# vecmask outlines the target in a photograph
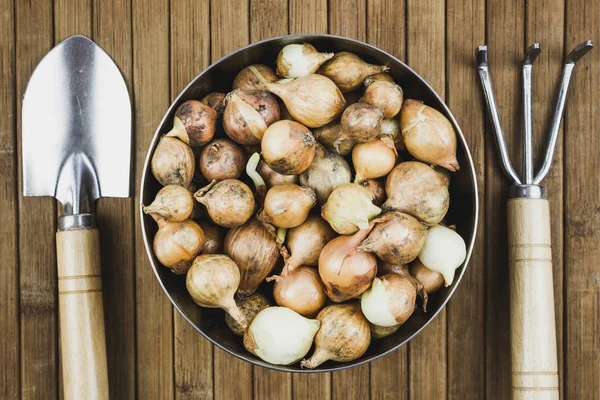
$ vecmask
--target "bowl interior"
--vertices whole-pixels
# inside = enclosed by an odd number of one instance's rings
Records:
[[[173,304],[189,322],[203,335],[219,347],[240,358],[258,365],[287,371],[302,372],[338,370],[370,361],[405,344],[421,330],[434,318],[451,296],[462,276],[469,259],[475,238],[477,215],[477,191],[473,163],[464,138],[453,116],[443,102],[427,83],[406,65],[390,55],[372,46],[346,38],[324,35],[291,35],[259,42],[239,50],[219,60],[204,71],[185,88],[166,113],[155,134],[147,156],[141,184],[141,199],[144,204],[150,204],[161,187],[152,174],[149,163],[159,138],[171,129],[173,115],[178,105],[190,99],[200,99],[206,94],[216,91],[228,93],[231,89],[231,83],[238,71],[250,64],[259,63],[273,66],[279,51],[285,44],[307,42],[313,44],[319,51],[328,52],[351,51],[370,63],[390,66],[390,73],[398,84],[403,88],[406,98],[418,99],[442,112],[453,124],[458,135],[457,158],[462,168],[452,175],[450,188],[451,204],[447,219],[448,224],[454,224],[468,246],[468,257],[457,272],[453,285],[442,289],[429,297],[428,313],[417,311],[395,334],[372,342],[368,350],[360,359],[347,363],[327,362],[314,370],[301,370],[298,363],[291,366],[274,366],[264,362],[244,349],[241,339],[233,334],[225,325],[223,311],[198,307],[191,299],[185,287],[185,276],[177,276],[168,269],[161,266],[152,251],[152,240],[157,229],[155,222],[147,215],[141,214],[142,231],[148,255],[157,278]],[[263,284],[260,289],[266,293],[272,291],[272,284]]]

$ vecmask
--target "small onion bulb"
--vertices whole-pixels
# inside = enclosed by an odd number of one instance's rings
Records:
[[[284,277],[276,280],[273,291],[273,295],[276,303],[280,306],[289,308],[307,318],[315,316],[324,306],[327,298],[324,286],[316,270],[308,266],[301,266],[296,268]]]
[[[465,261],[467,252],[464,240],[458,233],[446,227],[437,225],[430,228],[424,245],[418,257],[425,267],[443,275],[445,282],[445,286],[450,286],[454,280],[455,270]]]
[[[268,299],[260,293],[255,293],[249,297],[235,300],[237,307],[244,316],[246,320],[249,324],[259,312],[271,305]],[[225,314],[225,321],[227,325],[233,333],[239,336],[244,336],[247,327],[240,324],[236,321],[228,314]]]
[[[281,120],[270,126],[265,132],[261,143],[262,157],[272,170],[278,173],[286,175],[293,175],[298,174],[306,170],[312,162],[315,154],[316,142],[311,132],[304,126],[298,122],[287,120]]]
[[[333,229],[340,234],[346,235],[355,233],[360,229],[367,229],[369,225],[369,221],[380,213],[381,209],[372,203],[373,197],[370,191],[358,184],[354,183],[351,183],[339,186],[332,191],[326,203],[323,205],[321,213],[323,219],[327,220]]]
[[[332,58],[335,54],[331,53],[321,53],[310,44],[306,43],[300,44],[291,44],[284,46],[278,55],[276,63],[277,67],[277,75],[283,78],[296,78],[315,73],[324,62]]]
[[[397,153],[393,139],[385,135],[380,135],[375,139],[366,143],[360,143],[354,146],[352,153],[352,160],[356,171],[355,182],[358,183],[364,179],[380,178],[388,174],[394,167],[396,163]]]
[[[361,298],[361,309],[366,318],[373,324],[383,327],[390,327],[403,324],[413,313],[415,309],[417,290],[409,278],[394,273],[375,278],[370,289],[364,292]]]

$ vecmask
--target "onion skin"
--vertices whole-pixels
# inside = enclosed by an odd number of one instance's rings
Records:
[[[278,173],[286,175],[295,175],[305,171],[309,167],[313,160],[315,154],[316,142],[310,131],[304,126],[298,122],[286,120],[282,120],[275,123],[268,128],[264,134],[261,144],[262,156],[272,170]]]
[[[356,172],[355,182],[359,182],[365,179],[379,178],[388,174],[395,167],[397,156],[397,152],[392,138],[384,134],[369,142],[357,144],[353,149],[352,154],[352,159]]]
[[[374,81],[369,84],[365,84],[366,88],[363,96],[359,101],[364,103],[373,105],[380,108],[384,114],[384,118],[393,118],[400,112],[402,105],[404,96],[401,87],[393,83],[382,80]]]
[[[301,185],[309,187],[315,191],[318,204],[324,204],[333,190],[337,187],[351,182],[351,172],[350,167],[345,159],[341,155],[326,151],[322,145],[317,144],[313,161],[307,169],[299,175],[299,181]]]
[[[288,111],[295,120],[308,127],[313,128],[321,127],[329,123],[339,117],[343,112],[346,102],[342,94],[336,85],[329,79],[321,75],[311,74],[306,76],[298,78],[286,83],[265,83],[266,89],[281,98],[285,104]]]
[[[151,163],[151,168],[154,176],[162,186],[173,185],[177,185],[189,188],[193,178],[196,163],[192,149],[188,145],[176,138],[168,137],[162,137],[159,141],[152,158]]]
[[[207,186],[197,191],[194,196],[199,203],[204,204],[212,221],[221,226],[229,228],[240,226],[250,219],[254,211],[255,203],[254,197],[250,188],[244,183],[235,179],[228,179],[218,182],[214,181]]]
[[[167,185],[158,192],[153,202],[148,206],[142,206],[143,212],[150,215],[154,214],[159,216],[167,221],[180,222],[189,218],[193,212],[195,203],[192,193],[187,189],[181,186],[175,185]]]
[[[372,288],[365,292],[361,299],[361,307],[364,314],[369,322],[385,327],[390,327],[403,324],[408,320],[415,310],[417,290],[412,280],[405,276],[393,273],[381,276],[374,279]],[[382,318],[381,314],[389,315],[391,320],[384,323],[389,317]],[[387,303],[381,301],[386,298]]]
[[[372,203],[372,194],[362,186],[355,183],[351,183],[339,186],[332,191],[327,201],[323,206],[321,210],[321,215],[337,233],[346,235],[355,233],[360,229],[365,229],[369,226],[369,221],[380,213],[381,209]]]
[[[223,248],[224,234],[221,228],[214,224],[208,221],[201,220],[196,222],[199,224],[202,229],[205,235],[205,245],[202,254],[220,254],[223,252]]]
[[[454,172],[460,168],[456,156],[457,140],[455,131],[449,120],[442,114],[433,108],[429,107],[418,101],[414,100],[406,100],[400,113],[400,121],[404,143],[408,152],[417,159],[426,163],[438,165]]]
[[[258,74],[260,74],[265,81],[274,82],[278,79],[273,70],[268,66],[261,64],[253,64],[241,70],[236,76],[232,85],[233,89],[252,90],[263,90],[264,86]]]
[[[230,257],[238,265],[241,277],[238,291],[237,293],[239,297],[244,298],[253,294],[259,286],[272,271],[276,264],[279,257],[279,248],[273,235],[255,218],[253,218],[245,224],[237,228],[232,229],[226,234],[224,245],[224,253]]]
[[[266,297],[259,293],[255,293],[249,297],[242,299],[235,299],[235,303],[249,325],[255,316],[261,311],[271,305]],[[247,327],[240,324],[236,321],[227,313],[225,316],[225,321],[227,325],[234,334],[238,336],[244,336]]]
[[[258,165],[257,170],[266,183],[268,188],[285,183],[289,183],[298,184],[299,180],[298,175],[286,175],[280,174],[272,170],[267,163],[261,160]]]
[[[370,192],[373,198],[373,204],[379,207],[381,207],[386,200],[385,185],[381,180],[373,179],[360,180],[359,184]]]
[[[202,103],[207,105],[212,108],[216,111],[218,116],[222,116],[225,108],[224,99],[225,101],[226,93],[214,92],[210,93],[201,99]]]
[[[397,210],[411,215],[430,226],[437,224],[443,219],[449,209],[449,192],[444,179],[429,166],[417,161],[408,161],[399,164],[391,171],[386,180],[386,192],[388,199],[383,206],[383,210]]]
[[[318,73],[328,77],[338,86],[343,93],[358,89],[366,77],[374,74],[388,71],[390,67],[368,64],[356,55],[348,52],[338,52],[333,58],[329,60],[319,69]]]
[[[415,218],[407,214],[399,212],[390,212],[374,220],[376,224],[367,238],[357,247],[356,251],[361,252],[373,252],[382,260],[387,263],[394,264],[405,264],[414,260],[419,254],[425,242],[427,235],[427,228]]]
[[[327,297],[325,293],[325,288],[316,270],[307,266],[301,266],[296,268],[286,276],[276,281],[273,291],[275,302],[280,306],[289,308],[301,315],[308,318],[312,318],[322,309],[325,304]]]
[[[280,116],[279,104],[274,96],[264,91],[248,91],[237,89],[227,95],[225,102],[226,106],[223,116],[223,124],[226,134],[234,141],[243,145],[259,144],[267,127],[279,120]]]
[[[357,143],[365,143],[375,139],[380,133],[384,114],[380,108],[364,103],[355,103],[348,107],[341,116],[341,134],[334,143],[334,147],[339,148],[346,140],[351,140]]]
[[[281,184],[273,187],[267,192],[264,203],[264,208],[260,215],[264,215],[263,220],[279,228],[293,228],[298,226],[304,222],[308,216],[310,210],[316,203],[316,197],[315,193],[312,189],[294,184]]]
[[[342,134],[340,121],[336,120],[318,129],[314,130],[314,137],[329,151],[344,156],[350,154],[356,143],[353,139],[347,138],[343,138],[338,142],[338,140]],[[333,144],[337,142],[337,146],[337,147]]]
[[[171,269],[175,274],[185,274],[188,270],[195,257],[204,250],[205,242],[205,236],[203,231],[199,225],[191,220],[187,220],[180,222],[168,222],[158,218],[159,229],[154,237],[153,244],[153,250],[155,255],[162,265]]]
[[[421,282],[426,293],[429,294],[433,293],[439,290],[444,284],[444,279],[443,275],[437,272],[431,270],[423,265],[423,264],[419,259],[415,259],[410,266],[410,274],[416,279]]]
[[[332,53],[320,53],[313,45],[306,43],[294,44],[286,45],[278,54],[276,62],[277,67],[276,69],[277,75],[283,78],[296,78],[315,73],[323,63],[335,55]]]
[[[361,357],[366,351],[370,345],[371,339],[369,324],[361,311],[358,303],[348,304],[333,305],[326,307],[317,315],[316,319],[321,322],[321,326],[314,339],[315,346],[315,350],[312,356],[308,359],[301,362],[301,367],[312,369],[317,367],[326,361],[331,360],[339,362],[347,362],[355,360]]]
[[[238,286],[240,277],[238,268],[234,262],[227,256],[220,254],[199,255],[194,261],[186,277],[186,287],[192,298],[195,303],[202,307],[211,308],[221,308],[227,312],[237,323],[244,327],[247,327],[247,322],[234,301],[234,293]]]
[[[178,138],[191,146],[201,146],[209,142],[214,136],[216,129],[218,114],[213,108],[197,100],[189,100],[179,106],[175,113],[175,117],[181,121],[183,129],[175,122],[173,130],[166,134],[167,137],[174,137]]]
[[[382,339],[383,338],[389,336],[397,331],[400,327],[400,325],[396,325],[389,327],[384,327],[377,325],[373,324],[369,322],[369,324],[371,335],[371,339],[374,340]]]
[[[206,145],[202,150],[199,157],[199,165],[202,175],[209,181],[215,180],[219,181],[227,179],[237,179],[244,170],[246,163],[246,157],[242,148],[232,141],[227,139],[216,139]]]
[[[367,87],[372,83],[378,81],[383,81],[392,83],[396,83],[392,77],[389,73],[385,72],[380,72],[382,73],[377,73],[369,76],[364,79],[363,84],[366,88]]]
[[[329,298],[335,302],[341,302],[359,296],[370,287],[372,281],[376,275],[377,269],[377,261],[375,256],[371,253],[361,253],[354,251],[361,241],[368,235],[372,228],[372,224],[368,229],[361,230],[351,236],[343,235],[331,240],[323,249],[319,258],[319,273],[326,288],[326,292]]]

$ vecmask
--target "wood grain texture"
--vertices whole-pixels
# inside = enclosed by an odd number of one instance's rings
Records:
[[[205,68],[210,64],[210,1],[173,0],[170,7],[171,53],[170,57],[171,85],[171,100],[173,100],[188,83]],[[182,399],[213,398],[213,347],[211,343],[200,335],[175,309],[174,312],[175,399]]]
[[[45,399],[58,397],[57,294],[56,263],[54,238],[56,223],[56,203],[53,199],[22,197],[19,203],[19,238],[20,316],[21,396],[28,399]],[[34,4],[20,1],[15,3],[16,67],[16,83],[18,142],[18,165],[21,165],[21,113],[22,97],[28,80],[35,67],[41,59],[53,46],[53,10],[51,1],[39,1]],[[19,173],[20,186],[18,192],[22,193],[22,181]]]
[[[433,0],[416,2],[409,1],[407,7],[407,63],[427,81],[442,98],[444,98],[446,81],[445,70],[446,65],[445,38],[444,3]],[[409,394],[411,399],[445,399],[447,394],[447,366],[446,311],[444,308],[429,325],[409,345]],[[437,23],[428,23],[432,18]]]
[[[135,187],[139,187],[143,162],[152,136],[170,101],[169,56],[169,5],[167,0],[142,1],[134,0],[132,4],[133,48],[133,69],[134,97],[136,106],[135,121],[135,151],[136,165],[134,170],[136,178]],[[173,355],[173,313],[172,306],[159,285],[153,273],[143,246],[139,217],[139,193],[136,189],[135,207],[136,303],[137,397],[142,398],[152,398],[169,399],[173,397],[174,390]]]
[[[596,91],[600,84],[600,53],[596,47],[575,65],[565,118],[565,198],[565,300],[565,399],[600,398],[600,250],[598,246],[600,239],[600,183],[597,172],[600,167],[600,121]],[[574,46],[587,39],[594,39],[596,46],[600,37],[600,22],[596,16],[600,14],[600,3],[577,0],[567,0],[566,5],[566,48],[569,52]]]
[[[495,210],[485,214],[485,234],[487,269],[486,292],[486,394],[487,398],[510,399],[511,382],[510,367],[509,298],[508,271],[506,232],[506,210],[508,181],[501,169],[497,149],[493,139],[493,133],[488,123],[486,128],[485,159],[486,165],[485,172],[486,210]],[[521,172],[521,151],[522,107],[520,101],[520,86],[521,67],[524,51],[524,1],[520,0],[503,1],[487,0],[486,21],[487,40],[490,53],[490,72],[503,128],[515,170]]]
[[[220,349],[214,346],[214,360],[213,364],[214,374],[214,400],[249,399],[253,398],[253,369],[251,365],[226,353]]]
[[[0,398],[10,400],[18,399],[20,395],[19,312],[19,299],[18,228],[17,224],[18,214],[18,192],[16,136],[15,49],[14,2],[10,0],[0,0],[0,72],[4,78],[0,82],[0,109],[4,110],[6,116],[0,120],[0,206],[3,222],[0,228],[0,254],[2,254],[2,266],[0,272],[0,324],[3,328],[3,339],[0,345],[0,391]]]
[[[101,254],[103,285],[105,316],[107,331],[107,358],[109,374],[109,386],[110,398],[119,399],[135,398],[136,367],[135,294],[135,281],[134,224],[134,204],[133,193],[138,189],[132,189],[130,199],[103,198],[96,202],[97,221],[100,233]],[[133,103],[133,92],[132,77],[133,73],[131,0],[93,0],[92,37],[115,61],[125,79]],[[118,296],[107,295],[110,293],[119,293]],[[135,181],[130,185],[134,187]]]
[[[485,42],[485,0],[471,0],[466,2],[459,0],[448,0],[446,4],[447,10],[446,42],[447,46],[446,61],[447,103],[461,127],[471,151],[477,177],[479,204],[478,232],[476,242],[467,270],[460,283],[460,290],[456,291],[447,306],[447,372],[448,398],[477,400],[485,398],[485,298],[486,294],[485,221],[486,200],[484,179],[485,163],[485,145],[484,130],[485,110],[481,102],[475,105],[473,99],[482,99],[481,90],[476,68],[474,68],[474,49]]]

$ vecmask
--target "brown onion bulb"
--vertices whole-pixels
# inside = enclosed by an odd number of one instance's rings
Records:
[[[392,137],[381,135],[375,139],[366,143],[359,143],[353,148],[352,155],[352,161],[356,171],[355,182],[359,182],[365,179],[379,178],[388,174],[394,167],[396,163],[397,153]]]
[[[400,327],[400,325],[396,325],[389,327],[382,327],[378,325],[373,324],[369,322],[369,324],[371,335],[371,339],[374,340],[382,339],[383,338],[389,336],[397,331]]]
[[[186,277],[186,287],[192,298],[195,303],[202,307],[211,308],[220,308],[224,310],[240,325],[245,328],[248,323],[234,301],[234,294],[238,286],[240,279],[239,271],[235,263],[227,256],[220,254],[208,254],[199,256],[195,259]]]
[[[420,101],[412,100],[406,100],[402,108],[400,115],[400,120],[403,138],[407,151],[417,159],[426,163],[438,165],[454,172],[459,169],[459,164],[456,158],[456,154],[457,142],[456,133],[451,123],[443,114],[431,107],[427,106]]]
[[[315,73],[323,63],[335,55],[332,53],[320,53],[313,45],[306,43],[300,44],[290,44],[285,46],[278,54],[276,62],[276,69],[277,75],[283,78],[296,78]]]
[[[381,180],[373,179],[366,179],[359,182],[360,185],[367,189],[372,195],[373,199],[372,203],[380,208],[386,199],[385,184]]]
[[[369,76],[364,79],[363,83],[364,87],[367,87],[372,83],[376,81],[383,81],[392,83],[396,83],[392,77],[389,73],[385,72],[380,72],[382,73],[377,73]]]
[[[314,339],[315,346],[315,350],[310,358],[301,362],[301,367],[312,369],[329,360],[340,362],[347,362],[355,360],[362,356],[370,346],[371,338],[369,323],[361,311],[358,303],[352,304],[347,304],[333,305],[326,307],[315,318],[321,322],[321,326]]]
[[[405,149],[405,147],[402,136],[401,131],[400,123],[396,117],[391,119],[384,119],[382,122],[380,135],[387,135],[391,137],[394,141],[395,147],[397,151],[401,151]]]
[[[342,115],[341,120],[341,134],[334,143],[334,147],[338,148],[349,139],[357,143],[366,143],[376,138],[381,133],[381,124],[383,120],[383,111],[377,107],[363,103],[355,103],[347,108]]]
[[[301,266],[296,268],[286,276],[276,281],[273,291],[273,295],[276,303],[280,306],[289,308],[294,311],[303,316],[309,318],[314,316],[322,309],[325,304],[327,297],[325,293],[325,288],[316,270],[307,266]]]
[[[265,82],[265,86],[267,90],[281,98],[285,104],[289,112],[295,120],[310,128],[322,127],[340,116],[345,106],[345,100],[342,94],[336,85],[329,79],[321,75],[311,74],[285,83],[273,83]]]
[[[175,113],[174,120],[174,128],[164,136],[177,138],[191,146],[201,146],[209,142],[214,136],[216,129],[218,114],[213,108],[197,100],[189,100],[179,106]]]
[[[189,188],[194,175],[195,165],[194,155],[192,149],[186,144],[178,139],[169,137],[162,137],[159,141],[153,155],[151,162],[151,168],[154,176],[162,186],[173,185],[177,185]]]
[[[273,70],[268,66],[260,64],[253,64],[241,70],[236,76],[232,85],[233,89],[252,90],[265,90],[262,81],[259,77],[260,76],[265,80],[269,82],[274,82],[278,79]]]
[[[254,293],[258,287],[273,270],[279,257],[279,247],[273,235],[255,218],[253,218],[242,226],[232,229],[226,234],[224,245],[224,253],[233,259],[239,267],[241,277],[238,292],[239,297],[247,297]]]
[[[321,209],[321,215],[331,226],[335,231],[341,234],[352,234],[356,232],[360,229],[366,229],[369,225],[369,221],[380,213],[381,209],[372,203],[372,194],[366,189],[359,184],[352,183],[339,186],[333,190],[328,199]]]
[[[202,220],[197,222],[202,229],[205,235],[205,245],[202,254],[219,254],[223,252],[224,233],[220,227],[208,221]]]
[[[219,181],[227,179],[237,179],[244,170],[246,163],[246,158],[245,153],[242,148],[232,141],[227,139],[216,139],[205,146],[202,150],[199,157],[199,165],[202,175],[209,181],[215,180]]]
[[[334,145],[342,133],[340,121],[336,120],[318,129],[314,130],[314,137],[329,151],[344,156],[350,153],[356,143],[353,139],[347,138],[343,138],[337,143],[337,147]]]
[[[266,183],[268,188],[278,185],[286,183],[292,183],[296,184],[300,181],[298,175],[286,175],[280,174],[271,169],[267,163],[261,160],[258,165],[257,170]]]
[[[358,89],[366,77],[377,73],[389,71],[389,67],[369,64],[356,55],[348,52],[338,52],[333,58],[329,60],[319,69],[318,73],[328,77],[339,87],[341,91],[345,93],[354,90]]]
[[[409,277],[392,273],[375,278],[371,288],[363,293],[361,297],[361,309],[367,320],[373,324],[385,327],[390,327],[405,323],[415,310],[417,290],[412,281]]]
[[[225,108],[224,99],[225,101],[226,93],[214,92],[204,96],[201,100],[201,102],[207,105],[212,108],[216,111],[218,116],[222,116]]]
[[[317,143],[314,159],[308,168],[299,175],[299,181],[301,185],[309,187],[315,191],[318,204],[324,204],[333,190],[337,187],[351,182],[351,172],[350,167],[345,159],[339,155],[325,150],[323,146]]]
[[[424,266],[422,262],[417,258],[411,263],[410,268],[410,274],[416,279],[421,282],[426,293],[429,294],[433,293],[440,289],[444,285],[445,281],[443,275]]]
[[[142,206],[143,212],[150,215],[155,214],[168,221],[174,221],[179,222],[188,219],[191,215],[194,209],[195,202],[192,193],[187,189],[181,186],[175,185],[167,185],[160,190],[153,201],[149,206]]]
[[[415,161],[409,161],[398,164],[389,174],[386,181],[386,192],[388,199],[384,204],[383,209],[400,211],[412,215],[428,225],[435,225],[443,219],[449,209],[449,192],[445,182],[441,176],[428,165]]]
[[[405,264],[414,260],[419,254],[425,242],[427,235],[427,228],[415,218],[410,215],[399,212],[390,212],[374,220],[376,224],[370,234],[356,249],[359,252],[373,252],[382,260],[387,263],[394,264]]]
[[[281,184],[273,187],[269,189],[265,197],[263,210],[260,214],[259,218],[265,222],[269,223],[279,228],[293,228],[298,226],[306,220],[311,209],[316,203],[316,196],[314,191],[310,188],[293,184]]]
[[[223,117],[223,125],[226,133],[231,139],[240,144],[246,145],[259,144],[267,128],[280,118],[279,105],[274,96],[264,91],[245,91],[240,89],[236,89],[227,95],[225,102],[226,105]]]
[[[362,240],[368,235],[372,228],[372,224],[368,229],[361,230],[351,236],[343,235],[331,240],[323,249],[319,258],[319,273],[326,288],[326,292],[329,298],[336,302],[340,302],[357,297],[370,287],[372,280],[376,276],[377,266],[377,262],[376,258],[373,254],[357,252],[355,250]]]
[[[242,299],[235,299],[235,302],[242,315],[245,317],[245,321],[250,324],[255,316],[261,311],[271,305],[268,299],[260,293],[255,293],[249,297]],[[227,313],[225,316],[225,321],[227,325],[234,334],[238,336],[244,336],[247,327],[240,324],[236,321]]]
[[[298,122],[286,120],[282,120],[275,123],[268,128],[264,135],[261,143],[262,157],[267,162],[271,169],[278,173],[288,175],[293,175],[298,174],[306,170],[312,162],[315,154],[316,142],[310,131],[304,126]]]
[[[244,183],[235,179],[228,179],[218,182],[214,181],[205,187],[197,191],[194,196],[197,201],[205,206],[212,221],[221,226],[230,228],[240,226],[250,219],[254,211],[255,203],[254,197],[250,188]]]
[[[175,274],[182,274],[186,273],[195,257],[203,250],[205,243],[205,236],[203,231],[199,225],[191,220],[187,220],[180,222],[168,222],[160,218],[155,218],[159,226],[158,230],[154,237],[153,244],[153,250],[155,255],[162,265],[171,269]]]
[[[373,105],[380,108],[384,114],[384,118],[393,118],[399,113],[402,106],[404,96],[401,87],[393,83],[381,80],[379,80],[367,85],[363,97],[359,100],[361,102]]]

